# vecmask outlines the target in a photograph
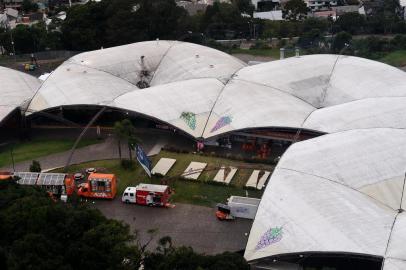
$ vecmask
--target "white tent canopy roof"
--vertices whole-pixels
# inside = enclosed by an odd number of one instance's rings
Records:
[[[3,67],[0,66],[0,122],[8,116],[12,111],[21,106],[25,106],[27,101],[31,99],[35,92],[40,86],[40,81],[34,77],[15,70]]]
[[[406,170],[406,129],[374,128],[346,131],[326,135],[292,145],[285,153],[274,172],[264,194],[255,219],[248,242],[245,255],[247,261],[287,253],[318,252],[331,252],[335,253],[346,252],[394,258],[400,260],[406,260],[406,253],[402,245],[406,240],[405,213],[399,214],[397,210],[406,206],[406,199],[403,195]],[[280,239],[268,241],[263,240],[270,228],[281,228]]]
[[[337,132],[354,128],[383,127],[400,127],[406,122],[403,103],[406,96],[406,73],[384,64],[360,58],[334,55],[314,55],[292,58],[251,66],[247,66],[235,58],[220,51],[194,44],[175,41],[159,41],[137,43],[79,54],[68,60],[52,73],[31,101],[30,108],[33,112],[66,105],[105,105],[133,111],[169,123],[196,138],[207,138],[220,135],[234,130],[264,127],[283,127],[302,128],[324,132]],[[151,87],[140,90],[137,84],[143,78]],[[168,107],[173,111],[168,115]]]

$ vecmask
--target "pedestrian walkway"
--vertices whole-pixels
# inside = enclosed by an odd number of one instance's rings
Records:
[[[117,141],[113,135],[109,135],[103,142],[76,149],[72,158],[70,165],[99,160],[118,159],[119,157]],[[168,144],[177,146],[183,142],[180,139],[173,135],[166,132],[153,132],[155,133],[141,134],[137,134],[137,135],[142,143],[141,144],[145,152],[149,155],[155,155],[160,152],[161,148]],[[52,169],[64,167],[66,164],[71,150],[50,155],[44,157],[36,158],[40,163],[43,170],[48,171]],[[26,160],[28,161],[20,162],[15,164],[15,171],[29,171],[29,167],[33,160]],[[126,144],[122,143],[121,149],[122,149],[122,158],[129,158],[128,149]],[[0,171],[14,171],[11,164],[0,169]]]
[[[110,137],[105,140],[104,142],[97,144],[90,145],[82,148],[76,149],[72,159],[71,164],[76,164],[91,161],[105,159],[114,159],[119,158],[117,144],[116,140]],[[70,150],[64,152],[53,154],[44,157],[36,158],[40,163],[43,170],[46,170],[54,168],[59,168],[65,166],[69,156]],[[31,160],[26,161],[15,164],[15,171],[28,171],[29,167],[32,162]],[[1,170],[13,170],[12,165],[0,169]],[[128,151],[122,151],[124,156],[128,156]],[[123,145],[122,149],[126,149]]]

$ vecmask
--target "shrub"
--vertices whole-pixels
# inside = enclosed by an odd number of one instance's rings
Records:
[[[39,162],[35,160],[33,160],[32,163],[29,168],[30,172],[41,172],[41,166]]]
[[[155,173],[154,176],[154,177],[158,178],[162,178],[165,176],[159,173]]]
[[[205,181],[205,183],[216,186],[229,186],[225,183],[223,182],[219,182],[212,180],[208,180],[210,181]]]
[[[256,191],[259,190],[255,187],[247,186],[249,187],[245,186],[244,185],[243,189],[248,190]]]
[[[124,159],[122,161],[121,159],[121,164],[122,168],[126,170],[130,170],[130,169],[134,168],[134,162],[132,160]]]

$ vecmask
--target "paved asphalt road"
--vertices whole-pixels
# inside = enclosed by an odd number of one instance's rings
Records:
[[[139,232],[141,241],[145,243],[148,238],[147,230],[152,229],[158,229],[156,240],[164,236],[171,236],[174,245],[192,246],[195,251],[210,254],[220,253],[226,251],[238,251],[244,249],[247,241],[249,232],[252,224],[252,220],[242,219],[237,219],[233,221],[219,221],[215,216],[215,209],[201,206],[182,204],[178,204],[173,208],[170,209],[142,206],[131,204],[123,204],[120,200],[120,195],[114,201],[101,201],[89,202],[93,206],[99,209],[103,214],[109,218],[120,220],[130,225],[131,229]],[[156,248],[154,243],[150,248]]]

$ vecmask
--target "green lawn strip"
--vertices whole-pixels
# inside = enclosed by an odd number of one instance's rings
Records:
[[[378,60],[385,63],[386,63],[393,66],[400,67],[406,66],[406,50],[398,50],[389,53],[383,57]]]
[[[154,166],[161,157],[174,158],[178,160],[164,179],[169,179],[170,186],[175,190],[175,194],[171,197],[173,202],[193,204],[212,207],[217,203],[222,202],[224,203],[228,197],[232,195],[241,196],[246,196],[260,198],[263,191],[253,190],[246,190],[242,187],[246,182],[253,170],[241,170],[240,177],[245,179],[235,181],[238,177],[237,173],[229,186],[208,182],[213,179],[217,170],[211,172],[203,173],[198,180],[185,180],[178,177],[184,171],[191,161],[202,162],[206,162],[211,166],[214,164],[221,164],[237,166],[243,165],[247,167],[252,165],[256,168],[264,168],[272,171],[272,167],[268,165],[254,164],[249,164],[220,158],[203,156],[192,154],[183,154],[161,151],[160,154],[151,158]],[[135,168],[131,170],[124,170],[121,166],[118,160],[103,160],[73,165],[68,168],[68,173],[73,173],[84,170],[85,168],[94,167],[101,169],[100,171],[117,174],[118,180],[117,196],[121,196],[125,188],[129,186],[135,186],[141,183],[147,183],[160,184],[162,178],[154,176],[150,179],[143,169],[137,164]],[[61,169],[54,171],[61,172]]]
[[[14,162],[20,162],[30,160],[56,153],[63,152],[69,150],[74,145],[74,140],[64,139],[54,140],[56,139],[36,139],[31,141],[16,143],[12,146],[2,147],[0,154],[0,167],[6,166],[12,163],[11,156],[11,149],[13,149]],[[84,139],[79,143],[78,148],[93,144],[99,143],[102,141],[95,139]]]
[[[177,180],[171,185],[175,189],[175,193],[173,197],[174,202],[179,202],[184,203],[195,204],[212,207],[217,203],[225,203],[227,198],[233,195],[236,196],[246,196],[246,191],[250,197],[260,198],[262,194],[262,191],[252,190],[247,190],[233,186],[217,185],[199,182],[198,180]]]

